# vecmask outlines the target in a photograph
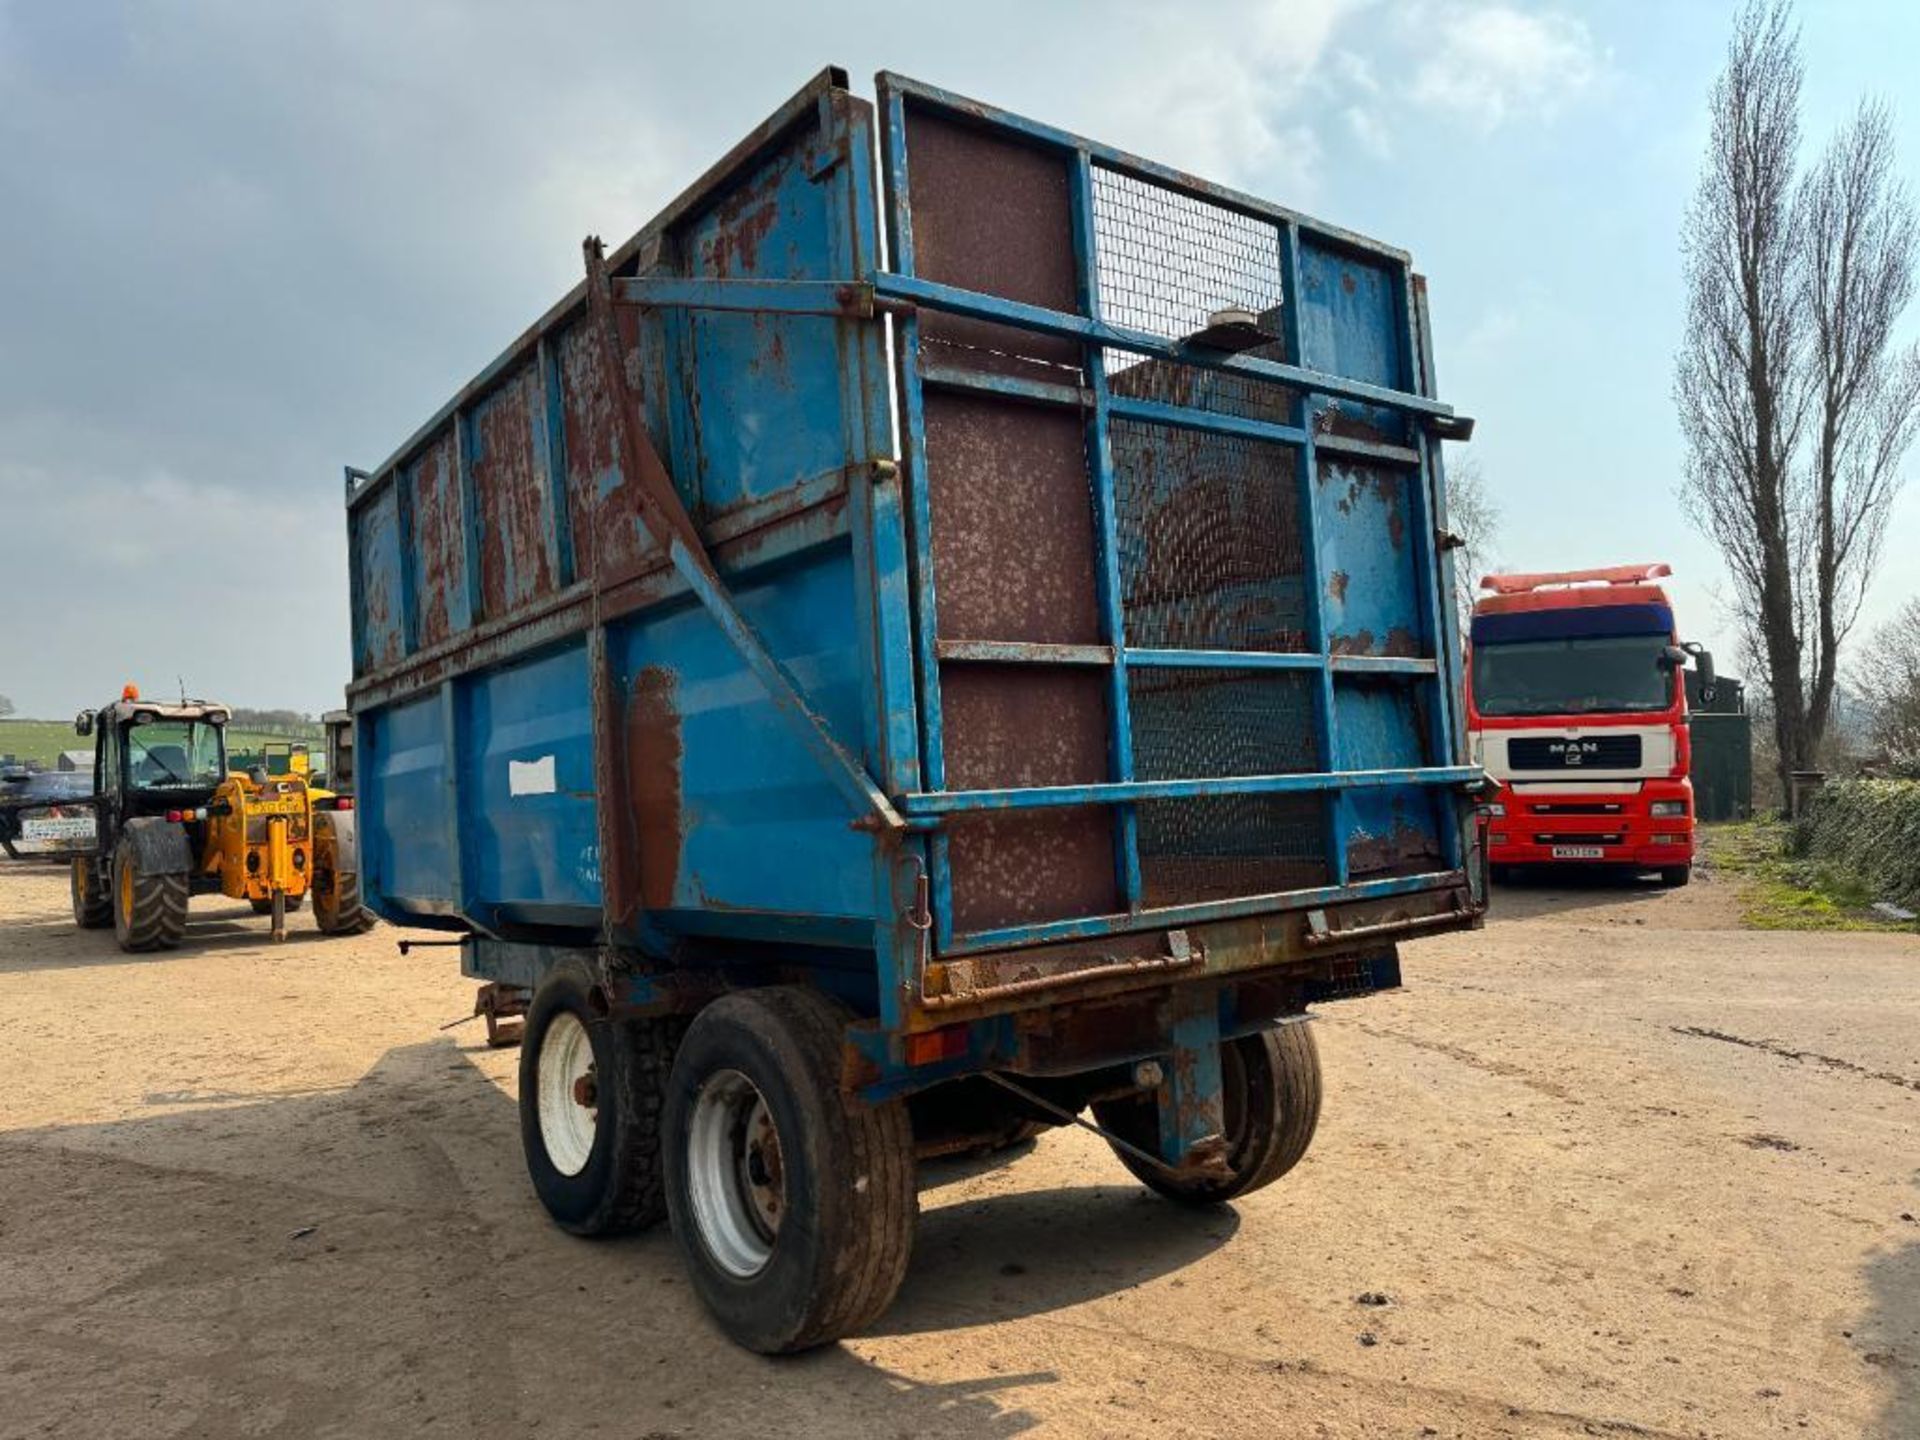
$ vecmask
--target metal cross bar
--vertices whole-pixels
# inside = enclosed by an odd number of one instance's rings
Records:
[[[612,280],[615,302],[647,307],[678,307],[704,310],[762,312],[871,319],[875,313],[873,288],[861,281],[733,279],[643,275]]]
[[[603,242],[596,236],[584,241],[588,307],[606,382],[616,390],[614,411],[622,470],[634,478],[647,522],[675,568],[767,690],[776,705],[836,783],[879,828],[898,833],[907,827],[904,819],[858,761],[835,739],[823,718],[809,706],[789,672],[770,651],[737,606],[638,417],[637,401],[629,391]]]
[[[1355,771],[1335,771],[1033,787],[926,792],[900,796],[900,810],[909,817],[989,810],[1047,808],[1221,795],[1290,793],[1401,786],[1444,786],[1465,784],[1479,778],[1480,770],[1466,766]]]
[[[1453,420],[1453,407],[1423,396],[1286,363],[1188,345],[1148,332],[915,277],[877,270],[871,279],[878,302],[894,301],[1081,341],[1113,346],[1136,353],[1308,389],[1318,393],[1399,410],[1432,419]]]

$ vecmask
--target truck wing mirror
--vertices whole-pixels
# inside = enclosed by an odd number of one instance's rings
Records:
[[[1662,669],[1675,670],[1684,668],[1688,659],[1688,652],[1680,646],[1670,645],[1663,648],[1658,663]]]
[[[74,728],[76,735],[83,737],[89,736],[92,732],[94,723],[92,713],[83,710],[75,717]]]
[[[1685,652],[1693,657],[1700,677],[1700,686],[1703,697],[1711,700],[1716,682],[1716,672],[1713,658],[1710,652],[1696,642],[1686,644],[1683,648]]]

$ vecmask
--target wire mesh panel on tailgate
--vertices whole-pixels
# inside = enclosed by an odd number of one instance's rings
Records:
[[[1450,800],[1432,787],[1460,779],[1441,679],[1446,673],[1428,440],[1409,415],[1443,411],[1420,393],[1404,256],[1305,224],[1287,213],[894,76],[881,76],[893,267],[881,287],[916,307],[899,322],[897,358],[913,527],[915,608],[927,790],[905,808],[941,821],[933,844],[936,940],[944,953],[1171,924],[1451,870],[1459,864]]]

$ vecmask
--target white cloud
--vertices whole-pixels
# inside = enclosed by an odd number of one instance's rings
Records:
[[[1586,23],[1566,14],[1526,9],[1496,0],[1491,3],[1453,3],[1422,6],[1407,15],[1406,28],[1428,53],[1414,73],[1410,96],[1418,103],[1461,118],[1487,133],[1512,120],[1552,116],[1571,99],[1592,88],[1604,71],[1604,60]]]
[[[1205,10],[1213,23],[1196,27],[1192,10],[1182,10],[1137,57],[1139,83],[1116,86],[1114,123],[1101,137],[1225,183],[1257,188],[1298,205],[1314,191],[1323,147],[1315,125],[1316,107],[1305,103],[1320,68],[1331,60],[1331,41],[1345,20],[1362,8],[1363,0],[1243,0]]]

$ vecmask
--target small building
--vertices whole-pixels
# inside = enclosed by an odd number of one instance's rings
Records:
[[[1684,673],[1688,691],[1691,762],[1689,771],[1694,787],[1695,816],[1702,821],[1745,819],[1752,814],[1752,747],[1751,718],[1747,711],[1743,681],[1728,677],[1718,678],[1710,698],[1702,694],[1697,671]]]
[[[91,772],[93,765],[93,753],[90,749],[61,751],[56,762],[56,770],[63,772]]]

